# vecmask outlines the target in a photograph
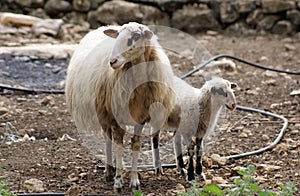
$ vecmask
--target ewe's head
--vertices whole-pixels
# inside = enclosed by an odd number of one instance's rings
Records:
[[[225,105],[228,109],[233,110],[236,108],[236,101],[233,89],[237,87],[237,84],[235,83],[231,83],[230,81],[222,79],[223,78],[215,78],[210,81],[211,89],[210,88],[212,95],[213,93],[215,100],[216,98],[218,102],[222,103],[222,105],[225,104]]]
[[[117,69],[122,67],[126,63],[134,60],[141,57],[145,51],[145,46],[150,43],[147,42],[152,38],[153,34],[148,27],[137,23],[133,23],[124,24],[120,30],[110,29],[105,30],[104,33],[108,36],[116,39],[116,41],[111,54],[110,60],[110,64],[113,69]]]

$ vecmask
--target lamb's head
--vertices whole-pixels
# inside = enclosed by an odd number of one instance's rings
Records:
[[[123,67],[125,63],[133,61],[136,59],[141,57],[145,51],[146,47],[153,35],[153,32],[149,30],[148,26],[132,22],[122,26],[121,30],[108,29],[103,32],[108,36],[116,39],[116,41],[111,54],[110,59],[110,64],[113,69],[117,69]]]
[[[230,81],[222,79],[223,78],[215,78],[210,81],[211,87],[211,92],[213,95],[215,99],[217,99],[218,102],[224,104],[228,109],[233,110],[236,108],[236,102],[235,95],[233,91],[233,89],[237,87],[237,84],[235,83],[231,83]]]

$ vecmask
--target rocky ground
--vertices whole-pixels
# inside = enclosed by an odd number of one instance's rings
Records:
[[[80,137],[72,120],[66,109],[64,94],[32,94],[2,89],[0,93],[0,136],[3,141],[0,145],[0,165],[3,169],[0,177],[6,180],[10,189],[16,193],[28,192],[25,181],[32,179],[37,179],[43,184],[42,188],[33,191],[65,192],[71,187],[77,186],[90,192],[105,194],[113,194],[112,182],[105,182],[103,175],[103,160],[95,157],[94,152]],[[257,167],[258,171],[256,177],[260,185],[267,189],[278,190],[277,182],[293,182],[300,190],[300,100],[299,96],[300,82],[300,76],[277,73],[254,68],[236,61],[236,66],[233,70],[221,69],[221,76],[236,83],[240,86],[235,91],[238,104],[273,112],[287,118],[289,123],[282,140],[272,149],[259,154],[237,159],[229,159],[224,163],[213,159],[211,155],[215,154],[226,156],[259,149],[268,145],[276,138],[282,126],[282,122],[275,118],[259,114],[242,111],[226,111],[220,125],[220,135],[215,139],[215,143],[204,158],[205,172],[209,183],[232,184],[237,170],[251,164]],[[74,46],[84,33],[65,39],[56,39],[46,36],[35,38],[30,35],[14,35],[4,34],[0,35],[1,50],[0,66],[1,82],[18,86],[53,89],[63,89],[66,68]],[[234,55],[248,60],[275,68],[299,71],[300,57],[300,42],[292,37],[281,37],[272,35],[247,37],[239,35],[227,35],[211,32],[204,34],[194,35],[193,40],[198,39],[201,46],[193,56],[193,48],[195,44],[187,42],[187,38],[181,35],[175,42],[170,39],[173,44],[180,44],[183,48],[180,55],[171,51],[167,51],[177,75],[185,73],[193,68],[192,62],[200,62],[202,56],[206,59],[211,56],[223,53]],[[155,176],[154,171],[144,169],[140,172],[142,193],[153,195],[172,195],[189,188],[190,184],[178,174],[175,168],[167,168],[163,176]],[[171,135],[168,133],[163,136],[161,146],[164,163],[174,163],[174,159],[170,151]],[[191,84],[200,87],[203,83],[205,77],[209,77],[205,73],[197,73],[186,80]],[[8,132],[26,141],[14,142],[4,142]],[[124,174],[125,187],[124,194],[130,194],[129,181],[129,173],[125,169]],[[69,47],[58,47],[53,51],[40,45],[51,42],[56,45],[64,44]],[[146,139],[142,147],[149,151],[149,143]],[[38,43],[30,49],[19,48]],[[148,161],[140,160],[145,164],[151,164],[151,155]],[[200,182],[198,186],[203,186],[206,182]],[[42,49],[44,53],[35,52]],[[125,153],[127,160],[130,154]],[[130,145],[126,140],[125,145]]]

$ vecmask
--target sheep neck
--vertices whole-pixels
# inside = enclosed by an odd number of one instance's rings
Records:
[[[215,127],[219,114],[219,112],[222,106],[215,98],[210,91],[209,88],[204,88],[203,92],[202,90],[202,95],[203,95],[199,104],[200,108],[200,111],[203,111],[202,115],[200,115],[200,121],[198,122],[203,122],[206,127],[206,129],[212,129]]]
[[[113,101],[116,105],[115,108],[120,108],[119,112],[125,111],[128,106],[128,100],[124,99],[124,97],[129,97],[129,110],[131,115],[134,122],[127,122],[128,118],[124,114],[124,119],[121,120],[125,124],[131,124],[136,122],[142,124],[150,121],[150,115],[148,111],[150,107],[153,103],[158,102],[162,103],[167,110],[167,112],[171,112],[173,105],[173,92],[171,88],[167,88],[164,84],[153,81],[151,78],[155,78],[156,81],[164,81],[171,77],[165,73],[164,67],[161,63],[157,53],[155,47],[147,46],[144,55],[137,59],[133,61],[126,64],[122,69],[114,71],[114,75],[113,80],[108,83],[110,83],[109,88],[106,92],[108,93],[112,90],[108,90],[116,87],[114,86],[121,77],[122,81],[117,88],[117,95],[109,95]],[[112,115],[110,103],[107,103],[108,112]],[[140,83],[137,81],[149,81],[136,86]],[[134,66],[140,66],[136,69],[129,69]],[[142,65],[141,63],[146,63],[146,65]],[[123,76],[124,72],[126,74],[124,78]],[[135,89],[132,91],[129,89]]]

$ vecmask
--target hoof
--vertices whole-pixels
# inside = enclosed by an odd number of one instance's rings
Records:
[[[115,176],[114,183],[113,187],[116,192],[120,193],[122,191],[123,185],[123,181],[121,176],[117,176],[116,178]]]
[[[182,168],[180,171],[180,172],[182,176],[186,176],[188,172],[185,168]]]
[[[114,180],[114,176],[112,172],[108,173],[110,172],[104,171],[104,175],[106,183],[107,182],[112,182]]]
[[[155,168],[155,174],[158,175],[163,175],[164,174],[163,171],[162,167],[159,167]]]
[[[200,175],[200,179],[204,181],[206,180],[206,177],[204,173],[202,172]]]
[[[112,182],[114,180],[114,176],[105,176],[105,181],[108,182]]]
[[[130,185],[130,187],[132,190],[132,191],[136,190],[140,190],[140,184],[134,186],[132,185]]]
[[[192,181],[195,180],[195,177],[188,177],[188,181]]]
[[[109,165],[108,165],[106,170],[104,171],[105,181],[108,182],[112,182],[114,179],[114,172],[115,168]]]
[[[188,181],[196,180],[195,179],[194,173],[193,172],[192,174],[188,174]]]
[[[138,177],[134,175],[131,177],[131,178],[129,187],[133,190],[140,190],[140,182]]]

